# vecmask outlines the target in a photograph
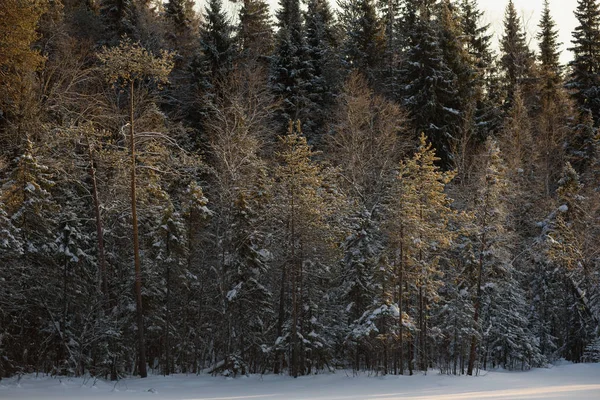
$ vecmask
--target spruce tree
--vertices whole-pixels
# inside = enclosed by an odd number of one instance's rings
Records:
[[[203,15],[204,21],[200,28],[200,53],[194,61],[192,66],[194,75],[200,86],[205,92],[207,100],[212,101],[214,97],[219,93],[218,86],[226,77],[233,67],[233,63],[235,52],[235,48],[233,34],[233,28],[224,9],[221,0],[210,0],[206,7]]]
[[[402,104],[409,111],[417,135],[423,132],[429,137],[443,165],[448,168],[452,164],[454,144],[454,130],[460,125],[461,117],[457,102],[458,91],[456,74],[449,66],[444,57],[444,52],[441,47],[439,22],[433,18],[431,6],[422,5],[415,23],[415,28],[410,37],[410,46],[406,55],[407,59],[400,72],[402,77]]]
[[[363,317],[367,311],[373,305],[376,292],[375,272],[383,249],[383,240],[379,227],[379,221],[376,221],[370,212],[364,209],[358,211],[355,215],[350,217],[349,226],[351,232],[342,245],[344,254],[341,273],[342,298],[344,302],[346,311],[348,331],[346,338],[352,345],[351,350],[353,358],[353,368],[358,371],[361,366],[361,358],[368,357],[369,348],[365,345],[364,341],[370,333]]]
[[[305,116],[303,122],[305,134],[310,143],[319,143],[325,132],[327,116],[331,111],[335,99],[339,72],[335,70],[340,67],[337,62],[335,50],[338,42],[334,30],[333,15],[326,0],[311,0],[305,14],[305,26],[308,73],[307,80],[305,87],[307,102]]]
[[[482,99],[485,90],[483,76],[483,71],[477,69],[476,60],[468,53],[466,40],[460,22],[460,14],[453,4],[448,1],[442,1],[437,11],[439,23],[439,40],[443,58],[446,64],[455,77],[456,92],[454,101],[444,104],[446,110],[450,109],[455,111],[455,115],[448,113],[445,120],[452,121],[449,135],[455,139],[451,149],[455,160],[454,167],[461,171],[466,173],[467,167],[467,154],[476,142],[473,138],[477,133],[477,108]]]
[[[573,92],[573,96],[582,113],[586,111],[591,111],[595,127],[597,126],[600,113],[600,9],[597,0],[578,0],[575,15],[579,24],[573,33],[573,46],[569,50],[573,52],[573,59],[569,64],[571,71],[567,83],[567,88]]]
[[[495,56],[491,48],[491,40],[493,36],[489,32],[490,25],[481,25],[484,13],[478,9],[477,0],[462,0],[459,6],[460,25],[465,39],[464,43],[467,52],[470,56],[476,72],[472,79],[474,80],[476,106],[474,112],[476,138],[480,141],[485,139],[490,132],[499,132],[502,118],[499,111],[498,86],[497,80],[494,75],[495,63]]]
[[[341,16],[341,22],[344,28],[344,41],[342,45],[342,50],[343,60],[348,70],[356,69],[362,72],[371,80],[374,74],[382,62],[385,49],[385,28],[382,21],[378,15],[375,4],[372,0],[350,0],[347,2],[340,2],[340,7],[344,10]]]
[[[112,37],[111,40],[118,40],[119,37],[126,36],[133,37],[136,33],[136,28],[138,16],[137,3],[133,0],[101,0],[99,3],[99,11]]]
[[[600,314],[593,301],[593,297],[597,295],[597,289],[594,284],[590,284],[590,274],[589,261],[586,256],[586,242],[582,234],[585,230],[585,215],[587,207],[585,203],[585,198],[581,195],[583,186],[580,182],[579,176],[570,164],[566,163],[557,191],[558,199],[558,206],[545,223],[542,237],[546,245],[545,255],[553,266],[559,270],[560,280],[566,293],[564,307],[569,310],[568,317],[568,322],[562,338],[563,342],[562,355],[571,360],[579,360],[583,355],[584,348],[594,337],[594,332],[600,319]]]
[[[556,24],[550,13],[550,9],[548,0],[545,0],[541,19],[538,26],[540,30],[537,36],[539,43],[539,60],[544,70],[560,79],[561,69],[559,58],[560,54],[558,47],[562,44],[558,42],[558,36],[559,32],[556,28]]]
[[[289,120],[295,120],[299,119],[304,122],[305,112],[308,101],[305,96],[305,88],[309,75],[310,66],[307,59],[303,22],[299,4],[299,0],[281,0],[277,16],[277,25],[279,29],[277,33],[275,54],[272,56],[270,82],[274,94],[281,102],[281,108],[278,114],[278,121],[283,128]]]
[[[263,0],[244,0],[239,12],[239,23],[237,31],[237,41],[240,48],[242,58],[245,60],[260,60],[264,63],[269,55],[270,57],[274,44],[274,35],[269,13],[269,4]]]
[[[38,156],[34,153],[33,144],[30,140],[26,140],[26,149],[22,155],[17,158],[0,190],[0,202],[6,217],[10,218],[2,228],[6,245],[12,245],[12,258],[10,252],[6,254],[10,263],[3,266],[9,276],[5,294],[10,307],[6,308],[13,329],[9,331],[8,338],[14,337],[20,345],[8,349],[7,358],[21,365],[34,364],[36,351],[44,342],[43,325],[54,323],[48,339],[55,345],[57,336],[56,329],[60,329],[50,318],[54,303],[60,296],[59,274],[55,273],[58,261],[58,247],[55,241],[58,225],[57,214],[62,210],[52,192],[56,184],[54,175],[48,166],[43,164]],[[54,345],[50,352],[56,354]],[[12,236],[19,233],[19,237]]]
[[[501,66],[506,78],[507,104],[511,105],[517,90],[522,89],[524,85],[530,77],[532,64],[532,54],[528,47],[526,36],[521,20],[517,14],[513,1],[509,0],[505,13],[504,22],[504,32],[500,42],[501,56]]]
[[[190,0],[168,0],[165,6],[165,14],[167,17],[179,31],[183,31],[191,28],[195,17],[195,13],[193,9],[194,2]]]

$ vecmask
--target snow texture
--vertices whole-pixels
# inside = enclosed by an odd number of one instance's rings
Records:
[[[600,364],[564,364],[544,369],[536,369],[526,372],[484,372],[478,377],[440,375],[435,371],[430,371],[428,375],[404,376],[368,376],[362,373],[354,377],[351,371],[338,371],[333,374],[312,375],[295,379],[286,376],[272,375],[231,378],[192,375],[154,376],[145,379],[133,378],[124,379],[116,383],[86,378],[67,378],[37,377],[25,374],[21,379],[13,378],[0,381],[0,398],[4,400],[27,399],[31,400],[46,399],[50,400],[93,399],[127,400],[138,399],[180,400],[256,399],[276,400],[313,399],[319,400],[366,399],[388,400],[397,399],[439,400],[486,399],[572,399],[585,400],[600,399]]]

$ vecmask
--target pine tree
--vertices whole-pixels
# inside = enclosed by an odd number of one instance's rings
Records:
[[[573,91],[573,96],[582,112],[589,110],[592,114],[595,127],[600,116],[599,84],[600,60],[600,7],[596,0],[578,0],[575,15],[579,23],[573,34],[573,46],[569,50],[573,52],[573,59],[569,64],[571,71],[567,84],[567,88]]]
[[[124,41],[118,47],[111,49],[104,48],[102,52],[98,54],[98,58],[105,64],[104,72],[108,81],[112,83],[121,83],[128,87],[130,103],[129,112],[129,139],[131,162],[131,202],[135,273],[136,312],[137,316],[139,362],[138,367],[139,374],[143,378],[147,376],[145,350],[145,342],[143,324],[142,291],[142,277],[138,233],[136,189],[136,152],[134,124],[134,96],[135,84],[147,79],[152,79],[159,83],[166,83],[168,75],[172,68],[171,55],[163,51],[162,58],[156,58],[140,45]]]
[[[506,174],[498,145],[489,138],[486,144],[485,161],[481,167],[482,173],[479,192],[476,199],[475,224],[476,242],[475,246],[476,270],[473,275],[475,284],[473,301],[474,305],[473,325],[474,331],[479,331],[479,321],[482,310],[482,291],[488,276],[494,276],[494,267],[508,262],[511,253],[507,250],[506,238],[508,235],[505,229],[507,211],[504,203],[507,187]],[[477,358],[478,338],[474,333],[471,337],[469,360],[467,374],[472,376]]]
[[[0,85],[3,89],[3,94],[0,99],[0,145],[3,149],[2,154],[11,158],[25,151],[27,131],[31,128],[31,122],[35,120],[37,105],[35,99],[35,78],[34,73],[42,67],[45,59],[33,45],[38,38],[37,26],[40,19],[47,7],[47,1],[41,0],[24,2],[20,0],[7,0],[0,3],[0,31],[4,32],[0,40]]]
[[[325,181],[326,172],[320,165],[311,160],[313,153],[300,129],[300,121],[290,122],[288,135],[281,138],[282,151],[278,154],[280,163],[275,172],[275,199],[278,219],[281,225],[279,235],[284,252],[281,256],[283,262],[281,279],[276,347],[287,346],[290,356],[289,362],[290,374],[295,377],[306,373],[306,352],[304,337],[308,334],[303,323],[308,299],[303,295],[308,291],[314,291],[318,288],[311,288],[309,279],[311,272],[306,270],[312,265],[325,264],[331,249],[332,229],[329,225],[328,217],[335,211],[339,202],[339,195]],[[288,295],[285,287],[289,287],[291,298],[291,316],[287,320],[286,306]]]
[[[419,368],[425,370],[430,361],[428,351],[428,320],[427,310],[440,299],[438,290],[441,285],[440,251],[449,247],[456,234],[451,228],[451,222],[457,218],[457,213],[450,208],[451,201],[444,192],[445,185],[451,181],[454,176],[453,172],[443,172],[435,164],[438,159],[431,145],[422,133],[418,150],[413,157],[400,163],[397,183],[388,207],[389,216],[387,229],[398,269],[399,305],[399,316],[403,316],[405,312],[402,303],[404,296],[410,297],[410,293],[403,293],[404,285],[415,289],[417,315],[413,317],[417,322],[418,337],[416,339]],[[399,321],[400,331],[399,336],[403,336],[402,328],[405,324],[403,318]]]

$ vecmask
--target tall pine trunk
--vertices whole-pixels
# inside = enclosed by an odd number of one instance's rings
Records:
[[[136,167],[135,152],[134,129],[134,81],[130,80],[130,134],[131,164],[131,204],[133,232],[134,257],[135,275],[135,287],[136,309],[138,336],[138,369],[140,377],[144,378],[147,377],[144,328],[143,321],[142,295],[141,290],[142,285],[141,264],[139,250],[138,223],[137,217],[136,194]]]

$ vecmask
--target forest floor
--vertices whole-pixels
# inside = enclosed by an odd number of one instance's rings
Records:
[[[145,379],[129,378],[114,382],[80,378],[37,377],[33,375],[25,375],[19,381],[15,378],[0,380],[0,400],[29,399],[79,399],[124,400],[142,399],[171,400],[206,400],[245,399],[288,400],[303,399],[326,400],[362,399],[379,400],[406,399],[424,400],[535,399],[559,399],[600,400],[600,364],[564,364],[549,368],[537,369],[525,372],[485,371],[478,377],[440,375],[437,371],[430,371],[427,375],[419,374],[415,376],[368,376],[364,374],[353,376],[351,372],[339,371],[333,374],[323,374],[294,378],[271,375],[230,378],[192,375],[152,376]]]

